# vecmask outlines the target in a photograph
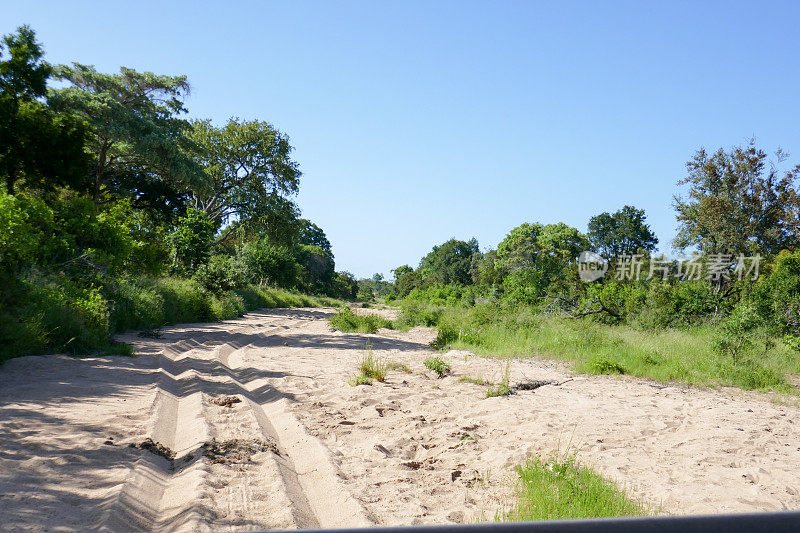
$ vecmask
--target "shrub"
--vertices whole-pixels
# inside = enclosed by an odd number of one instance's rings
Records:
[[[754,303],[745,300],[739,303],[734,309],[730,316],[721,323],[721,333],[713,343],[713,349],[722,355],[729,357],[735,361],[753,344],[751,338],[754,332],[763,322]]]
[[[213,320],[210,295],[195,281],[175,278],[161,278],[155,282],[155,288],[164,300],[164,320],[166,324],[174,324],[184,322],[207,321]]]
[[[168,241],[171,246],[173,265],[176,271],[185,273],[192,274],[208,259],[216,228],[207,214],[200,210],[189,208],[185,216],[179,218],[175,229],[168,237]]]
[[[443,307],[422,302],[410,300],[405,300],[401,305],[402,312],[397,322],[400,327],[411,327],[419,325],[430,327],[434,327],[438,325],[444,310]]]
[[[239,249],[238,254],[243,264],[249,281],[258,284],[269,284],[279,287],[288,288],[297,287],[299,272],[299,266],[295,257],[290,248],[270,244],[266,238],[246,244]]]
[[[627,372],[625,368],[617,362],[601,357],[596,357],[589,361],[589,369],[593,372],[599,374],[626,374]]]
[[[215,320],[226,320],[236,318],[244,315],[247,311],[243,298],[234,292],[230,291],[219,295],[215,295],[211,296],[210,305],[211,312]]]
[[[107,288],[110,305],[110,328],[112,332],[121,332],[133,329],[152,329],[164,324],[165,319],[164,312],[165,303],[164,298],[154,286],[152,281],[140,280],[118,280]]]
[[[329,317],[329,323],[333,329],[345,332],[376,333],[379,328],[393,329],[393,325],[391,321],[377,315],[372,314],[368,315],[357,315],[348,307],[341,307],[333,316]]]
[[[443,377],[451,371],[450,365],[439,357],[437,356],[427,358],[424,362],[424,366],[433,371],[436,372],[439,378]]]
[[[231,256],[218,254],[211,256],[208,262],[198,267],[193,277],[201,286],[210,292],[217,295],[227,291],[240,288],[245,285],[245,269],[242,262]]]

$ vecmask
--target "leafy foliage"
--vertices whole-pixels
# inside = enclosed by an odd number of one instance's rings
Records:
[[[148,72],[142,73],[123,67],[117,75],[98,73],[94,67],[73,62],[73,66],[61,66],[55,69],[55,77],[70,83],[69,87],[52,91],[50,101],[55,109],[75,114],[89,126],[90,130],[87,146],[94,159],[89,178],[92,195],[96,201],[112,198],[131,197],[137,205],[155,208],[168,215],[181,209],[181,191],[189,187],[204,188],[208,179],[191,153],[195,147],[187,136],[192,124],[178,117],[184,113],[183,100],[190,90],[185,76],[163,76]]]
[[[721,149],[711,155],[701,148],[687,164],[688,175],[678,183],[689,186],[687,199],[676,195],[674,203],[680,228],[674,244],[681,248],[695,245],[707,253],[746,253],[777,254],[781,249],[797,247],[800,231],[800,195],[795,184],[800,165],[782,173],[773,165],[767,171],[767,154],[751,141],[746,147],[735,147],[728,151]],[[787,156],[778,150],[778,161],[783,163]]]
[[[451,239],[439,246],[434,246],[431,252],[421,259],[419,269],[422,274],[433,281],[444,284],[456,284],[467,285],[472,283],[473,262],[480,254],[477,240],[473,238],[467,242]]]
[[[0,331],[5,357],[50,351],[122,353],[126,350],[110,345],[109,334],[129,328],[151,329],[167,323],[232,318],[257,307],[339,303],[330,299],[301,296],[283,289],[353,297],[357,286],[351,275],[336,273],[331,245],[321,228],[299,217],[299,209],[291,198],[298,190],[300,173],[287,137],[266,122],[232,119],[221,129],[207,121],[186,121],[184,100],[190,88],[185,76],[166,76],[124,68],[117,74],[105,74],[88,65],[50,66],[31,28],[23,27],[0,43],[0,176],[7,192],[0,193]],[[62,82],[57,88],[47,87],[51,77]]]
[[[598,252],[608,258],[614,257],[624,254],[633,254],[639,251],[653,252],[658,243],[658,239],[645,222],[645,211],[631,206],[624,206],[622,209],[612,214],[605,212],[591,218],[588,224],[588,238],[593,248]]]
[[[451,369],[450,365],[439,357],[437,356],[427,358],[424,362],[424,366],[429,369],[437,373],[438,378],[443,378],[446,374],[450,373]]]
[[[355,314],[349,307],[342,307],[337,312],[328,319],[332,329],[345,332],[375,333],[381,328],[393,329],[394,327],[391,321],[374,314],[360,315]]]

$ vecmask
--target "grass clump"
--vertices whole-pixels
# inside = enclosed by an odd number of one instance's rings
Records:
[[[357,315],[348,307],[342,307],[334,315],[329,318],[329,324],[335,330],[346,332],[375,333],[381,328],[393,329],[392,322],[380,316],[371,314],[367,315]]]
[[[574,455],[561,458],[557,456],[548,459],[532,458],[517,469],[520,478],[517,493],[517,507],[497,518],[512,521],[548,520],[558,519],[639,516],[651,514],[649,508],[633,500],[626,494],[625,490],[614,482],[605,479],[591,469],[577,464]]]
[[[487,398],[508,396],[514,394],[515,392],[514,388],[510,386],[510,360],[507,360],[504,372],[501,381],[496,385],[490,385],[487,390],[486,396]]]
[[[371,386],[373,384],[373,380],[371,378],[361,375],[357,375],[352,378],[348,383],[352,386],[367,385]]]
[[[460,376],[456,382],[463,383],[469,383],[481,386],[490,386],[494,384],[489,381],[482,378],[475,378],[467,376]]]
[[[352,386],[363,385],[372,385],[374,379],[380,382],[385,382],[389,370],[390,364],[386,362],[383,358],[377,357],[372,350],[371,344],[367,343],[364,355],[359,364],[359,374],[349,381]]]
[[[436,372],[439,378],[443,377],[451,371],[450,365],[439,357],[437,356],[433,356],[428,358],[424,362],[424,366],[433,371]]]

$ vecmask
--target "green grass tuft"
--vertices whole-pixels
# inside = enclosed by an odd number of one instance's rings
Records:
[[[625,490],[614,482],[605,479],[591,469],[577,464],[574,455],[562,458],[554,457],[549,459],[531,458],[522,466],[518,467],[519,481],[517,492],[517,506],[509,512],[497,517],[504,520],[519,521],[634,516],[653,514],[648,507],[634,501],[626,494]]]
[[[361,375],[356,375],[348,382],[351,386],[366,385],[372,386],[373,381],[371,378]]]

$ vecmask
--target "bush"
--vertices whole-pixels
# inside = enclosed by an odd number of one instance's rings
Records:
[[[208,260],[216,228],[207,214],[200,210],[189,208],[185,216],[179,218],[176,227],[168,237],[168,241],[171,246],[171,250],[174,270],[178,272],[192,274],[203,264]]]
[[[588,366],[591,371],[598,374],[621,374],[623,375],[627,373],[625,368],[617,362],[601,357],[597,357],[589,361]]]
[[[258,284],[270,284],[278,287],[289,288],[296,287],[298,282],[299,266],[290,248],[270,244],[266,238],[246,244],[239,249],[238,255],[243,265],[248,281]]]
[[[451,371],[450,365],[439,357],[437,356],[427,358],[424,362],[424,366],[433,371],[436,372],[439,378],[443,377]]]
[[[155,288],[164,300],[164,324],[170,324],[201,321],[210,321],[214,319],[210,296],[196,281],[176,278],[161,278],[155,282]]]
[[[211,297],[210,306],[213,317],[217,320],[226,320],[236,318],[245,314],[248,310],[245,304],[244,299],[233,291],[229,291],[220,295],[215,295]]]
[[[777,257],[772,266],[772,272],[758,284],[753,291],[752,300],[760,315],[780,334],[789,334],[800,337],[800,251],[792,252],[784,250]]]
[[[231,256],[218,254],[211,256],[208,262],[198,267],[193,277],[203,288],[216,295],[229,291],[243,287],[246,282],[246,271],[242,262]]]
[[[745,300],[739,303],[732,312],[721,324],[721,334],[713,343],[713,348],[721,355],[729,357],[735,361],[753,344],[752,337],[754,332],[763,322],[754,303]]]
[[[401,305],[402,312],[397,322],[398,326],[406,328],[421,325],[429,327],[434,327],[438,325],[444,310],[443,307],[412,300],[405,300]]]
[[[341,307],[337,313],[329,318],[329,323],[333,329],[345,332],[376,333],[379,328],[393,329],[393,325],[391,321],[377,315],[355,315],[349,307]]]
[[[35,279],[23,283],[22,289],[25,298],[14,307],[12,315],[9,308],[3,309],[2,329],[9,333],[4,350],[6,357],[47,352],[85,353],[102,349],[108,346],[108,331],[109,317],[107,302],[96,287],[82,288],[64,279]]]
[[[136,329],[151,329],[159,327],[165,323],[165,301],[163,296],[157,289],[151,280],[137,279],[139,280],[117,280],[107,290],[110,303],[110,327],[112,332],[121,332]]]

